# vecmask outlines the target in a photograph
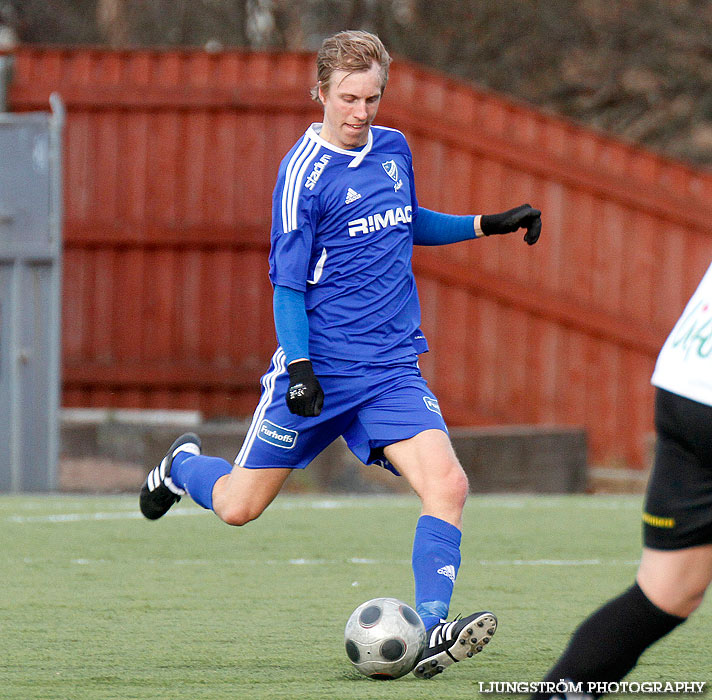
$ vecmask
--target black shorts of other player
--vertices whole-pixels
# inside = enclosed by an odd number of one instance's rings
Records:
[[[712,543],[712,406],[699,403],[658,388],[655,403],[655,423],[657,434],[654,463],[647,490],[643,516],[643,535],[645,546],[655,549],[673,550]]]

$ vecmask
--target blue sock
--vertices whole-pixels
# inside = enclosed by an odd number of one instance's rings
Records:
[[[455,580],[460,565],[461,557],[460,551],[461,531],[451,524],[436,517],[424,515],[419,518],[416,528],[413,546],[412,563],[415,580],[415,596],[416,610],[424,622],[426,629],[447,617]]]
[[[179,452],[173,459],[170,476],[174,484],[186,490],[193,500],[204,508],[212,510],[212,491],[217,480],[224,475],[229,474],[232,470],[232,466],[224,459],[202,455],[197,456],[187,452]]]

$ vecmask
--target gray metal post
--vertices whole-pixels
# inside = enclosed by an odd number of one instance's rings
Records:
[[[60,369],[61,203],[61,146],[64,112],[60,97],[54,95],[51,99],[52,113],[0,114],[0,444],[7,446],[0,454],[0,491],[45,491],[57,489],[58,480]]]
[[[13,57],[10,55],[0,55],[0,112],[5,112],[8,108],[8,91],[12,73]]]

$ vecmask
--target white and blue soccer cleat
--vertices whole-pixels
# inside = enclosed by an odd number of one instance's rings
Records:
[[[201,440],[195,433],[186,433],[176,439],[159,465],[150,471],[140,493],[140,508],[143,515],[148,519],[155,520],[161,517],[185,494],[185,490],[174,484],[170,476],[173,459],[180,452],[187,452],[194,455],[201,455]]]
[[[428,679],[442,672],[450,665],[481,652],[490,641],[497,628],[497,620],[493,612],[478,612],[461,619],[456,619],[452,622],[442,621],[429,628],[426,634],[426,645],[420,659],[416,664],[412,672],[417,678]]]

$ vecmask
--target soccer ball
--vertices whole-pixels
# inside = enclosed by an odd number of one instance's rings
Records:
[[[354,667],[361,673],[373,679],[384,680],[395,679],[405,675],[411,671],[419,659],[425,646],[426,632],[424,624],[413,608],[394,598],[376,598],[363,603],[353,611],[345,627],[345,646],[347,655]]]

